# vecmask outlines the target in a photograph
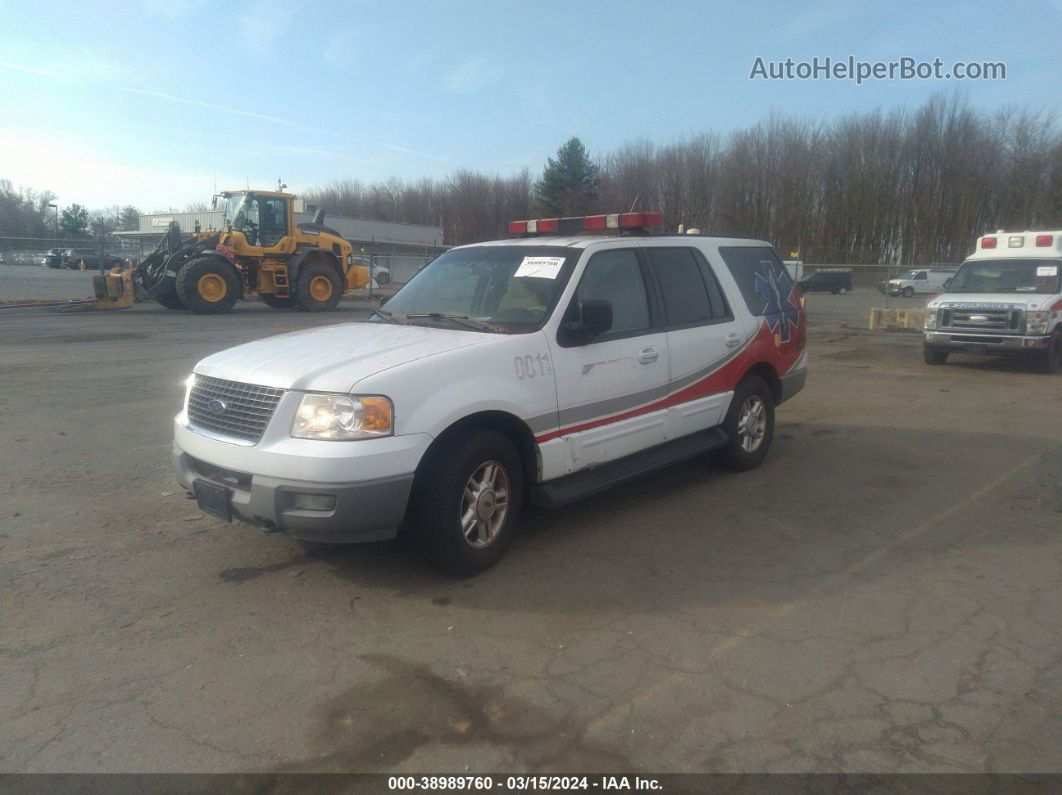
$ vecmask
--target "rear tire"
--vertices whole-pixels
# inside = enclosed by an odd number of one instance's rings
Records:
[[[334,309],[339,303],[343,289],[343,283],[335,268],[329,264],[317,260],[303,265],[299,271],[295,301],[300,309],[307,311],[326,311]]]
[[[521,459],[509,438],[493,430],[472,430],[443,441],[417,476],[407,531],[434,563],[453,576],[468,577],[490,568],[502,557],[516,530],[522,505],[524,485]]]
[[[270,294],[259,294],[259,298],[269,307],[279,309],[289,309],[295,307],[295,301],[292,297],[280,298]]]
[[[946,364],[949,355],[949,351],[936,349],[925,345],[923,347],[924,360],[927,365],[942,365]]]
[[[238,299],[240,290],[238,275],[232,266],[218,257],[211,256],[192,259],[183,265],[176,277],[176,292],[186,307],[196,314],[217,314],[230,312]]]
[[[1062,366],[1062,328],[1059,328],[1053,333],[1051,342],[1047,348],[1038,355],[1036,364],[1039,371],[1048,374],[1056,373]]]
[[[727,445],[712,452],[712,459],[724,467],[736,471],[746,471],[756,468],[765,458],[773,439],[774,423],[774,397],[767,383],[758,376],[749,376],[738,385],[722,426],[728,437]]]
[[[175,291],[160,295],[154,298],[156,302],[165,308],[171,310],[186,310],[187,308],[182,301],[179,295]]]

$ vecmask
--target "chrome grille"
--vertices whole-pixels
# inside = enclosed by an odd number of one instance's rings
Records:
[[[940,325],[944,328],[960,330],[971,330],[1021,333],[1023,324],[1022,310],[1006,308],[961,308],[945,306],[941,311]]]
[[[256,443],[261,437],[285,390],[225,380],[197,374],[188,399],[188,420],[196,427],[222,435]],[[221,411],[211,411],[211,405],[217,406],[215,400],[224,405]]]

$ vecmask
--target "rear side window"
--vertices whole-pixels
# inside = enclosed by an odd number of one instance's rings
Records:
[[[766,317],[770,328],[778,330],[782,342],[788,341],[792,330],[796,328],[799,322],[800,300],[791,278],[772,248],[760,246],[720,246],[719,252],[738,285],[749,311],[754,315]]]
[[[690,248],[649,248],[647,252],[660,287],[669,326],[679,326],[708,321],[713,318],[712,306],[699,263]]]

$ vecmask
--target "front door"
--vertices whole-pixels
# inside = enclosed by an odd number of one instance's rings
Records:
[[[610,301],[614,318],[611,330],[586,344],[566,344],[563,339],[551,340],[558,395],[560,430],[555,435],[568,440],[569,473],[627,455],[663,442],[667,413],[665,399],[668,371],[667,335],[652,316],[642,261],[636,248],[616,248],[593,253],[578,283],[568,317],[579,300],[598,299]]]

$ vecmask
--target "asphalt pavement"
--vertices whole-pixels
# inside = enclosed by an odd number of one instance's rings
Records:
[[[1062,535],[1062,376],[1039,376],[1016,362],[956,357],[944,368],[922,364],[917,333],[870,333],[863,329],[877,293],[809,296],[811,370],[806,390],[779,409],[775,444],[761,469],[734,475],[697,462],[678,466],[558,512],[528,512],[522,531],[499,566],[472,580],[447,579],[390,543],[324,549],[201,515],[174,483],[169,466],[171,423],[193,362],[213,351],[271,334],[364,316],[354,304],[323,316],[246,305],[226,317],[197,317],[143,305],[124,312],[64,314],[42,309],[3,310],[0,318],[0,688],[0,771],[250,771],[1057,772],[1062,770]]]

